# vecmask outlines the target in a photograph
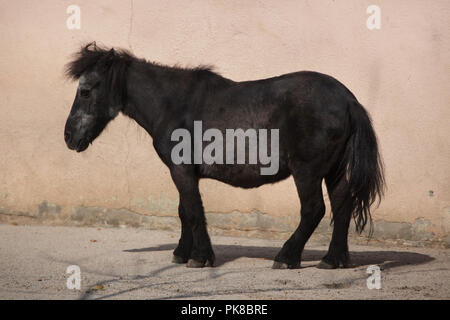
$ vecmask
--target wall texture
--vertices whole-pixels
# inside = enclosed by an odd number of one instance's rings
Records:
[[[374,213],[375,237],[430,241],[450,243],[450,125],[450,61],[449,24],[450,6],[448,1],[375,1],[302,1],[150,1],[70,0],[12,1],[0,0],[0,219],[4,221],[23,220],[59,223],[130,225],[174,229],[177,225],[177,194],[166,169],[153,150],[150,137],[129,119],[119,116],[84,154],[68,151],[63,140],[63,127],[75,94],[76,84],[64,79],[63,68],[73,52],[85,42],[95,40],[106,45],[128,48],[138,56],[163,63],[184,65],[213,64],[218,72],[235,80],[252,80],[300,70],[313,70],[329,74],[337,78],[351,90],[372,115],[385,164],[388,189],[385,200]],[[299,204],[292,178],[280,183],[251,190],[241,190],[213,181],[202,181],[201,188],[210,227],[218,230],[253,235],[287,235],[295,228],[299,218]],[[381,30],[370,30],[366,27],[367,7],[376,3],[381,9]],[[67,7],[74,4],[81,8],[81,29],[67,29]]]

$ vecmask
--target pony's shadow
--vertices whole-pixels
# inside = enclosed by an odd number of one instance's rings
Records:
[[[436,259],[421,253],[402,251],[366,251],[364,252],[350,252],[352,267],[359,267],[369,265],[377,265],[386,270],[386,269],[409,265],[418,265],[427,263]],[[212,245],[216,255],[215,265],[219,266],[242,257],[269,260],[273,260],[280,248],[274,247],[248,246],[234,245]],[[322,250],[318,250],[304,249],[302,256],[302,261],[320,261],[327,251]],[[141,252],[166,251],[175,249],[176,244],[163,244],[158,246],[143,248],[124,250],[124,252]]]

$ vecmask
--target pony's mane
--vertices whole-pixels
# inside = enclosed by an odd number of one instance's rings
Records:
[[[100,71],[107,72],[109,68],[114,67],[116,68],[121,65],[128,66],[133,60],[145,63],[149,65],[157,66],[163,69],[170,70],[180,70],[213,75],[220,76],[219,74],[214,71],[214,67],[211,65],[201,65],[191,68],[176,65],[172,67],[155,62],[149,62],[144,59],[138,59],[130,52],[124,49],[107,49],[96,44],[96,42],[91,42],[84,46],[77,52],[75,54],[73,60],[66,65],[65,73],[67,77],[74,80],[78,80],[84,72],[92,70],[96,65]]]
[[[84,46],[77,52],[75,54],[73,60],[66,65],[65,75],[69,78],[75,80],[79,79],[84,72],[92,70],[95,66],[99,66],[99,71],[105,71],[114,65],[116,68],[119,63],[128,65],[132,60],[136,59],[132,53],[122,49],[109,49],[99,46],[94,41]]]
[[[127,50],[101,47],[94,42],[92,42],[82,47],[74,56],[72,60],[66,66],[65,73],[68,78],[73,80],[77,80],[81,77],[83,73],[95,70],[105,77],[106,77],[105,86],[113,103],[125,103],[127,94],[126,83],[128,67],[133,61],[141,63],[148,68],[158,68],[159,70],[171,72],[185,72],[192,73],[198,79],[209,79],[213,83],[218,82],[229,81],[214,71],[212,65],[202,65],[192,68],[184,68],[177,65],[172,67],[153,62],[149,62],[144,59],[139,59]]]

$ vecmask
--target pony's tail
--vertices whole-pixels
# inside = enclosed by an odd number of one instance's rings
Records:
[[[371,236],[373,231],[373,225],[371,215],[370,207],[378,198],[378,205],[383,196],[385,188],[384,171],[382,161],[379,153],[377,140],[370,117],[361,104],[356,101],[349,102],[349,109],[351,128],[352,132],[347,144],[344,156],[343,162],[350,192],[352,199],[352,210],[351,212],[355,222],[357,232],[362,233],[368,221],[370,225],[369,235]]]

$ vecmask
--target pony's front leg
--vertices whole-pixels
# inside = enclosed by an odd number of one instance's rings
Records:
[[[187,267],[197,268],[207,266],[213,266],[215,258],[206,226],[206,221],[198,184],[198,179],[193,173],[192,168],[181,166],[177,166],[171,169],[172,178],[180,194],[180,206],[182,210],[183,217],[182,224],[185,224],[185,230],[182,229],[182,236],[180,240],[182,246],[179,245],[174,252],[174,256],[184,258],[188,258]],[[189,256],[179,256],[179,252],[182,253],[187,251],[190,237],[186,233],[183,238],[183,232],[189,232],[189,228],[191,232],[192,240]]]

